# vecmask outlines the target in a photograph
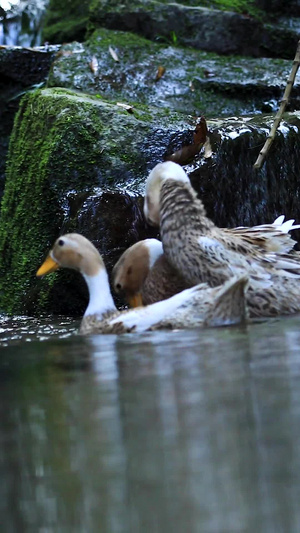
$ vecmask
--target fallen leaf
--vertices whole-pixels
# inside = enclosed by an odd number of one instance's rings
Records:
[[[194,144],[204,144],[206,140],[208,132],[207,126],[205,118],[201,116],[200,120],[196,125],[193,135]]]
[[[113,61],[119,62],[119,58],[117,54],[114,49],[110,46],[109,47],[109,52],[112,57],[115,60]]]
[[[204,145],[204,157],[208,158],[212,156],[212,151],[208,135],[208,131],[206,121],[204,117],[202,116],[197,124],[193,133],[193,143],[189,145],[184,146],[166,158],[166,160],[173,161],[181,165],[185,164],[191,160],[199,153]]]
[[[175,162],[181,165],[185,164],[194,158],[199,152],[201,147],[197,145],[193,144],[182,147],[180,150],[178,150],[166,158],[166,160]]]
[[[133,106],[128,104],[117,102],[117,104],[118,106],[123,108],[124,109],[128,112],[131,113],[133,113],[133,108],[134,110]]]
[[[208,158],[212,157],[212,150],[210,140],[208,136],[204,145],[204,158]]]
[[[164,74],[166,70],[166,68],[165,67],[160,65],[157,70],[155,80],[155,82],[159,81]]]
[[[89,66],[94,75],[97,75],[99,68],[98,60],[97,59],[95,55],[94,55],[91,60],[89,64]]]
[[[56,55],[55,57],[58,58],[64,56],[69,56],[73,54],[73,52],[68,50],[59,50]]]
[[[196,91],[195,90],[195,88],[193,84],[193,81],[190,81],[189,83],[189,87],[192,92]]]
[[[215,72],[207,69],[204,69],[204,76],[207,78],[215,77]]]

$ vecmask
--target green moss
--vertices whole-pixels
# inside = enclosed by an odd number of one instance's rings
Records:
[[[161,151],[160,137],[157,133],[157,122],[163,127],[163,112],[153,115],[150,108],[137,105],[133,115],[117,106],[97,98],[68,90],[57,89],[44,89],[25,95],[22,99],[11,136],[7,166],[5,187],[0,218],[0,309],[9,313],[35,313],[44,309],[44,302],[49,301],[56,274],[41,281],[37,280],[35,274],[43,259],[46,252],[60,233],[77,230],[79,217],[83,203],[100,188],[117,188],[130,185],[131,191],[138,191],[146,172],[147,159],[157,157],[155,150]],[[153,138],[149,141],[149,132],[154,130]]]
[[[133,33],[129,32],[108,30],[104,28],[99,28],[92,33],[86,43],[87,45],[91,46],[95,45],[103,48],[107,48],[109,46],[115,46],[131,48],[137,48],[140,50],[142,49],[153,53],[161,48],[161,45],[155,43],[143,37]]]
[[[238,13],[250,15],[256,18],[261,19],[264,14],[264,12],[255,5],[255,0],[201,0],[189,5],[203,5],[201,6],[212,8],[229,11],[233,11]]]
[[[137,1],[133,3],[131,0],[123,0],[121,4],[118,0],[93,0],[90,4],[90,13],[96,13],[99,9],[107,11],[107,13],[125,9],[131,10],[135,11],[141,7],[145,10],[150,11],[156,8],[161,4],[178,4],[193,7],[204,7],[212,9],[216,9],[237,12],[237,13],[246,14],[259,19],[265,16],[265,12],[261,9],[257,7],[255,0],[183,0],[175,2],[170,2],[170,0],[162,0],[158,1],[154,0],[148,0],[146,3]]]
[[[66,0],[62,2],[59,0],[50,0],[47,10],[43,29],[42,40],[54,43],[69,42],[73,40],[84,40],[88,20],[89,0]]]
[[[53,98],[49,101],[38,93],[26,95],[22,100],[11,137],[7,165],[7,175],[0,220],[0,307],[8,312],[21,311],[24,303],[24,297],[36,285],[35,272],[44,255],[46,249],[55,239],[66,215],[65,194],[74,189],[90,189],[98,182],[93,159],[89,160],[88,156],[95,139],[102,127],[96,112],[83,101],[80,121],[74,104],[71,99]],[[89,174],[89,178],[83,186],[83,176]],[[51,286],[51,281],[49,277],[48,290]],[[41,303],[44,297],[41,293]]]
[[[83,17],[75,18],[71,17],[66,20],[64,19],[61,20],[44,28],[43,33],[43,41],[45,41],[54,44],[58,44],[64,42],[70,42],[75,40],[79,41],[83,41],[86,34],[86,30],[88,22],[88,18],[85,16]]]

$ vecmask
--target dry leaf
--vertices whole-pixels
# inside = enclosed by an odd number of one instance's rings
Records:
[[[56,57],[57,58],[65,56],[69,56],[73,54],[73,51],[67,50],[59,50],[56,54],[55,58]]]
[[[121,107],[127,111],[127,112],[132,113],[133,113],[133,108],[134,110],[133,106],[132,106],[128,104],[117,102],[117,104],[120,108]]]
[[[166,158],[166,160],[173,161],[181,165],[185,164],[191,160],[199,153],[204,145],[204,157],[207,158],[212,156],[212,151],[210,143],[208,136],[208,131],[206,121],[204,117],[202,116],[199,121],[196,125],[195,130],[193,134],[193,144],[184,146],[179,150],[175,152]]]
[[[189,87],[192,92],[196,91],[195,90],[195,88],[193,84],[193,81],[190,81],[189,83]]]
[[[196,125],[196,127],[193,136],[194,144],[204,144],[206,140],[208,132],[207,126],[205,118],[201,116],[200,120]]]
[[[98,60],[97,59],[95,55],[92,58],[91,62],[90,60],[89,66],[94,75],[97,75],[99,68]]]
[[[208,158],[212,157],[212,150],[210,140],[208,136],[204,145],[204,158]]]
[[[204,70],[204,76],[207,78],[215,77],[215,72],[211,70],[205,69]]]
[[[182,165],[186,164],[186,163],[194,158],[199,152],[201,147],[198,146],[198,145],[192,144],[183,147],[166,158],[166,160],[172,161]]]
[[[155,80],[155,82],[159,81],[164,74],[166,70],[166,68],[160,65],[157,70]]]
[[[115,60],[113,61],[119,62],[119,58],[117,54],[114,49],[110,46],[109,47],[109,52],[112,57]]]

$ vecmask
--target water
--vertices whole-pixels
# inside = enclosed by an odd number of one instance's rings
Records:
[[[44,17],[49,0],[0,0],[0,45],[30,47],[41,45],[41,36]]]
[[[300,317],[292,317],[241,327],[170,332],[156,332],[139,335],[81,337],[74,332],[78,323],[68,319],[60,320],[6,319],[1,323],[0,398],[1,420],[0,445],[0,503],[1,531],[82,532],[128,533],[145,532],[173,533],[300,532]]]

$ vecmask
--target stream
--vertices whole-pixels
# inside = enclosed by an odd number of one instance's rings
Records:
[[[2,317],[0,336],[0,407],[1,411],[0,462],[1,477],[0,502],[2,532],[48,531],[118,533],[156,532],[160,533],[295,532],[300,530],[300,315],[240,327],[124,335],[118,336],[100,335],[82,337],[75,333],[79,321],[49,317],[38,319]]]

